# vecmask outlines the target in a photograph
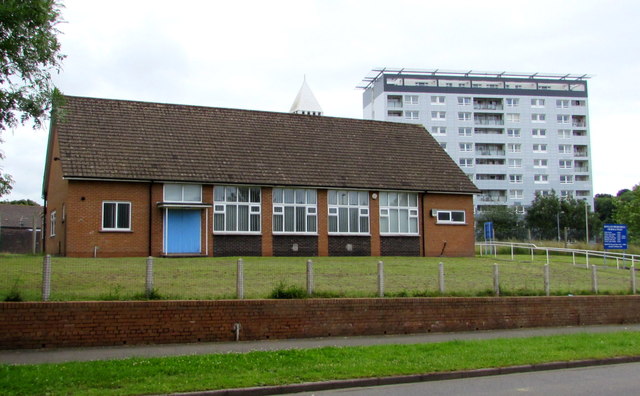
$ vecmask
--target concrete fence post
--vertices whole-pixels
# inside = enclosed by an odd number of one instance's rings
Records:
[[[306,270],[308,271],[306,272],[307,278],[307,294],[312,297],[314,290],[314,279],[313,264],[312,260],[308,259],[307,262]]]
[[[46,255],[43,260],[42,288],[42,301],[48,301],[50,297],[51,287],[51,255]]]
[[[632,260],[632,263],[630,268],[631,284],[631,288],[632,294],[636,294],[637,287],[636,280],[636,276],[635,265]]]
[[[586,268],[589,268],[589,255],[588,250],[586,253],[585,251],[586,264]]]
[[[237,261],[236,287],[236,291],[237,299],[243,299],[244,297],[244,272],[243,259],[239,258]]]
[[[146,271],[145,294],[148,299],[149,298],[153,292],[153,287],[154,289],[153,282],[153,257],[149,256],[146,261]]]
[[[598,294],[598,283],[597,272],[597,268],[596,264],[591,266],[592,270],[592,289],[593,293]]]
[[[33,216],[32,221],[32,243],[31,250],[32,254],[36,254],[37,252],[37,248],[36,250],[37,244],[37,227],[36,216]]]
[[[514,246],[512,242],[511,244],[511,259],[513,262],[514,258]]]
[[[439,292],[442,294],[446,293],[445,292],[445,280],[444,267],[444,263],[440,262],[439,265]]]
[[[546,250],[546,264],[549,264],[550,263],[549,254],[549,250],[548,248],[544,250]]]
[[[378,296],[380,297],[384,297],[384,266],[383,261],[378,261]]]
[[[545,264],[544,267],[544,284],[545,294],[546,296],[550,296],[550,268],[549,264]]]
[[[531,251],[531,261],[533,264],[534,260],[534,249],[532,246]]]
[[[499,271],[499,267],[497,263],[494,263],[493,270],[493,285],[494,293],[496,296],[500,296],[500,292]]]

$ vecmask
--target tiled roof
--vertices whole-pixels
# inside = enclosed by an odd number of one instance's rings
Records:
[[[86,178],[293,186],[383,189],[477,193],[477,188],[422,126],[409,124],[245,110],[75,97],[67,96],[63,114],[57,124],[63,175],[68,178]]]
[[[42,206],[19,205],[11,204],[0,204],[0,227],[17,228],[32,228],[34,216],[36,220],[36,228],[40,228],[43,208]]]

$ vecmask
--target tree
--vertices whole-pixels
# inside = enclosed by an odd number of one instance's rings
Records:
[[[60,55],[60,45],[56,36],[58,32],[56,26],[60,21],[60,4],[53,0],[1,0],[0,5],[0,131],[26,123],[29,119],[33,120],[34,128],[40,127],[52,107],[53,102],[59,100],[63,96],[52,86],[51,73],[60,69],[64,55]],[[11,176],[0,172],[0,196],[10,192],[13,182]],[[0,160],[4,158],[0,152]]]
[[[613,218],[615,206],[614,201],[615,200],[613,196],[609,194],[596,194],[594,200],[594,210],[597,214],[598,217],[603,224],[610,223],[614,222]]]
[[[518,214],[515,207],[505,206],[490,206],[482,209],[484,210],[476,216],[476,230],[478,234],[478,238],[482,240],[483,234],[483,224],[486,222],[493,222],[494,236],[496,240],[522,240],[526,238],[526,231],[524,222],[521,215]]]
[[[640,183],[632,188],[632,190],[628,190],[622,194],[620,194],[615,201],[615,205],[614,220],[618,223],[627,225],[628,233],[628,238],[633,241],[640,241]]]
[[[557,239],[559,231],[558,225],[561,208],[560,201],[555,192],[555,191],[548,195],[537,194],[528,209],[525,218],[527,225],[530,229],[535,239],[550,240]]]

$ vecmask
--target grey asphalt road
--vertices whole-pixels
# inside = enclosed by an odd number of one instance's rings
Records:
[[[329,395],[354,396],[391,396],[395,395],[410,396],[426,395],[431,396],[509,396],[517,395],[530,396],[600,396],[604,395],[617,396],[634,396],[640,394],[640,363],[631,363],[603,366],[596,366],[561,370],[545,371],[452,380],[371,387],[345,389],[326,391],[297,393],[303,395],[325,396]]]

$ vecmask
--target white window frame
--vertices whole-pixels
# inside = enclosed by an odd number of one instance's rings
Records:
[[[523,190],[519,189],[517,190],[509,190],[509,199],[512,200],[522,200],[524,195],[523,194]]]
[[[236,186],[218,185],[214,187],[214,199],[213,197],[214,209],[213,230],[214,234],[246,234],[261,235],[261,187]],[[246,209],[246,221],[241,221],[241,207]],[[257,202],[256,199],[256,191],[257,193]]]
[[[547,153],[547,144],[533,144],[532,149],[533,153]]]
[[[521,129],[519,128],[508,128],[507,131],[507,137],[512,138],[520,138],[521,136]]]
[[[535,113],[531,114],[531,122],[534,123],[545,123],[546,121],[546,115],[543,113]]]
[[[272,192],[273,210],[272,216],[273,220],[273,234],[283,235],[287,234],[306,235],[318,235],[317,208],[317,190],[313,189],[295,188],[274,188]],[[286,230],[286,213],[288,208],[292,208],[293,212],[293,230]],[[298,222],[298,210],[304,208],[304,230],[297,230]],[[292,202],[285,202],[289,191],[292,195]],[[278,223],[276,218],[281,217],[281,229],[276,229]],[[303,195],[304,202],[300,202],[300,195]]]
[[[506,122],[517,123],[521,122],[520,121],[520,114],[518,113],[508,113],[505,115],[506,121]]]
[[[547,129],[535,128],[533,129],[532,130],[532,137],[535,138],[546,138],[547,134]]]
[[[573,169],[573,160],[559,160],[559,168],[562,169]]]
[[[103,201],[102,204],[101,229],[101,231],[119,231],[124,232],[131,231],[132,205],[131,201]],[[112,227],[105,227],[105,205],[115,205],[114,211],[115,215],[114,220],[113,218],[114,226]],[[127,227],[118,227],[119,219],[119,205],[124,205],[128,206],[128,210]]]
[[[459,161],[459,166],[463,168],[468,168],[473,167],[473,158],[460,158]]]
[[[574,180],[573,175],[560,175],[560,184],[573,184],[574,182]]]
[[[522,151],[522,147],[520,143],[508,143],[507,146],[508,152],[511,153],[521,153]]]
[[[202,203],[202,185],[194,184],[169,183],[168,183],[163,184],[163,198],[164,202],[187,203]],[[197,200],[185,199],[185,187],[189,188],[193,187],[197,187],[199,190],[199,197]],[[180,187],[180,199],[167,199],[167,191],[168,187]]]
[[[458,97],[458,105],[463,106],[470,106],[471,104],[471,97]]]
[[[544,108],[545,104],[545,100],[540,98],[533,98],[535,99],[531,99],[531,107],[534,108]]]
[[[445,210],[435,209],[436,224],[445,225],[466,225],[466,210]]]
[[[505,101],[506,107],[519,107],[519,98],[506,98]]]
[[[435,126],[430,130],[432,130],[432,134],[435,135],[441,136],[446,135],[446,127],[444,126]]]
[[[462,152],[473,152],[473,143],[459,143],[459,151]]]
[[[560,99],[556,100],[556,108],[562,108],[564,109],[569,108],[570,100],[566,99]]]
[[[470,121],[471,119],[471,112],[458,112],[458,120],[461,121]]]
[[[473,135],[472,134],[473,132],[471,127],[459,127],[458,130],[458,136],[465,136],[469,137]]]
[[[522,184],[523,182],[523,175],[521,174],[510,174],[509,177],[509,183],[514,184]]]
[[[328,190],[328,235],[370,235],[370,220],[369,197],[368,192],[364,191],[346,190]],[[342,228],[345,224],[347,229]],[[335,228],[334,232],[331,228]]]
[[[419,118],[419,111],[417,110],[405,110],[404,113],[405,119],[414,120],[418,120]]]
[[[534,183],[537,184],[548,184],[548,175],[544,174],[535,174],[534,177]]]
[[[56,217],[57,215],[55,210],[50,213],[50,237],[55,237],[56,235]]]
[[[445,121],[446,119],[446,112],[444,111],[432,111],[431,114],[431,120],[434,121]]]
[[[409,105],[415,105],[419,104],[419,96],[417,95],[404,95],[404,104]]]
[[[418,193],[404,192],[380,192],[379,203],[380,201],[380,235],[419,235],[419,222]],[[391,230],[393,213],[396,213],[397,219],[397,226],[395,230]],[[407,229],[403,231],[400,227],[402,218],[406,220]]]
[[[431,102],[429,102],[433,105],[445,105],[445,100],[446,102],[445,96],[431,96]]]
[[[534,159],[533,162],[533,167],[536,168],[547,168],[548,166],[548,160],[546,159]]]
[[[571,122],[571,116],[567,114],[558,114],[557,117],[557,123],[560,124],[570,124]]]
[[[572,190],[561,190],[560,193],[560,199],[566,199],[574,197],[572,196],[574,195]]]
[[[522,159],[508,159],[508,167],[511,168],[522,168]]]
[[[558,145],[558,150],[559,154],[572,154],[573,152],[573,146],[569,144],[562,144]]]
[[[561,139],[570,139],[572,136],[572,131],[569,129],[560,129],[556,132],[558,132],[558,138]]]

